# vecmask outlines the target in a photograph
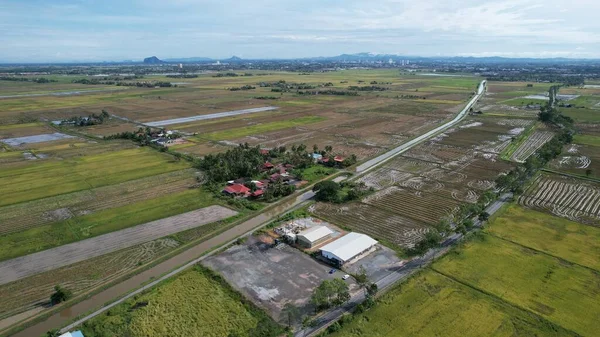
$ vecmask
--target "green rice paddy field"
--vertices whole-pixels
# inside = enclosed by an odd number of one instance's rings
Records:
[[[232,336],[261,337],[279,336],[284,331],[269,316],[231,288],[222,278],[200,267],[196,267],[164,283],[148,292],[134,298],[85,323],[82,328],[84,335],[90,337],[128,336],[132,337],[155,336],[228,337]]]
[[[600,328],[597,323],[600,316],[600,273],[598,260],[600,228],[592,227],[526,209],[516,205],[510,205],[497,216],[483,233],[479,233],[404,285],[399,286],[381,297],[374,308],[359,316],[333,336],[562,336],[599,336]]]

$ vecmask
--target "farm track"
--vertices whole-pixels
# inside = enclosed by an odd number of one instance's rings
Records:
[[[43,272],[61,267],[150,241],[172,234],[234,216],[237,212],[221,206],[210,206],[204,208],[125,229],[50,249],[40,252],[9,260],[0,262],[0,285]]]

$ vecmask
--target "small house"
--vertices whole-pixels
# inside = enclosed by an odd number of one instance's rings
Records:
[[[233,196],[236,197],[244,197],[250,194],[250,189],[242,184],[236,184],[231,184],[224,188],[222,192],[227,195]]]

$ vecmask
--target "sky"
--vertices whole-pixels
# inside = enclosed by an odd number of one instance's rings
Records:
[[[600,58],[600,0],[478,0],[427,0],[298,0],[221,0],[217,1],[193,0],[0,0],[0,62],[48,62],[141,60],[154,55],[160,58],[198,57],[227,58],[234,55],[244,58],[296,58],[366,52],[412,56],[479,56]]]

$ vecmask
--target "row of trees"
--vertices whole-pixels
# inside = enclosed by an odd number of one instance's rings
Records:
[[[6,76],[2,76],[1,75],[0,80],[7,81],[27,82],[42,83],[50,83],[57,82],[57,80],[50,79],[42,77],[40,78],[34,78],[20,77]]]
[[[314,307],[316,311],[326,309],[343,304],[350,299],[350,296],[348,284],[343,280],[339,278],[336,278],[331,280],[324,280],[318,287],[314,289],[311,297],[310,302]]]
[[[101,114],[98,115],[94,113],[88,116],[80,116],[74,117],[67,119],[61,121],[61,125],[89,126],[103,124],[105,120],[108,120],[110,116],[106,110],[102,110]]]
[[[339,183],[329,180],[316,183],[312,190],[316,193],[314,198],[318,201],[337,203],[349,202],[354,200],[358,200],[367,194],[374,191],[374,188],[369,188],[362,182],[357,183],[351,182],[345,182]]]

